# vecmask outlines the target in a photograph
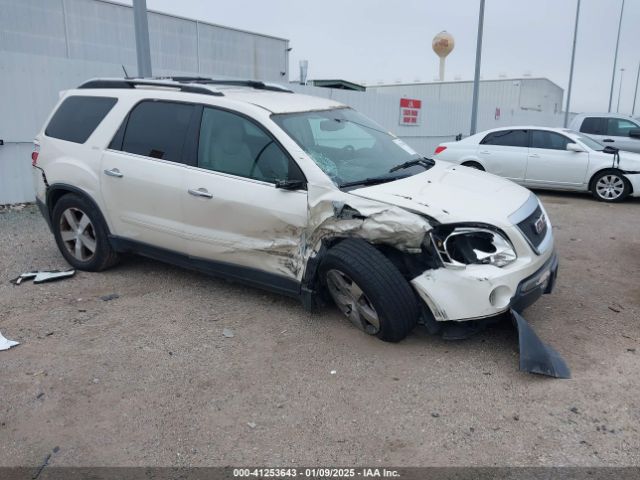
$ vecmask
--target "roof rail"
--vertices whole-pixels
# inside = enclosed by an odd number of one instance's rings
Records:
[[[98,79],[90,80],[80,85],[77,89],[130,89],[142,86],[177,89],[184,92],[218,96],[225,96],[222,92],[216,91],[202,86],[187,84],[177,81],[165,81],[153,79],[142,79],[130,78],[128,79]],[[162,80],[174,80],[168,78]]]
[[[294,93],[293,91],[280,85],[256,80],[228,79],[214,79],[205,77],[175,76],[170,76],[168,77],[161,77],[161,79],[166,79],[181,83],[196,83],[205,85],[238,86],[250,87],[256,89],[281,92]]]

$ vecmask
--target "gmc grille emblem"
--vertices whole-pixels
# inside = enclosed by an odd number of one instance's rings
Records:
[[[534,222],[534,227],[536,234],[540,235],[545,229],[546,227],[546,219],[544,213],[540,215],[540,217]]]

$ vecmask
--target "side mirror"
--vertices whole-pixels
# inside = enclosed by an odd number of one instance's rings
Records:
[[[585,150],[583,147],[576,143],[568,143],[566,147],[566,150],[574,152],[585,152]]]
[[[639,138],[640,140],[640,128],[632,128],[634,129],[630,129],[628,133],[629,137],[635,138]]]
[[[275,184],[275,188],[286,190],[298,190],[306,188],[305,182],[301,180],[277,180]]]

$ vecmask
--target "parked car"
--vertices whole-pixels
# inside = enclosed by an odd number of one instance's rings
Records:
[[[587,135],[605,145],[613,146],[621,150],[640,153],[640,122],[636,119],[624,115],[609,113],[604,114],[579,114],[574,117],[568,127],[573,130]]]
[[[468,137],[458,142],[441,143],[434,152],[435,158],[486,171],[509,179],[524,186],[535,188],[576,191],[590,191],[596,199],[607,202],[620,202],[628,196],[640,196],[640,155],[628,152],[611,153],[600,143],[587,136],[568,129],[525,126],[521,127],[507,127],[490,130]]]
[[[512,308],[519,311],[553,289],[558,266],[551,225],[542,205],[530,191],[503,179],[445,162],[426,159],[373,121],[335,101],[301,95],[262,82],[177,78],[160,80],[100,79],[91,81],[65,93],[36,138],[32,159],[38,204],[65,259],[78,270],[99,271],[114,265],[122,252],[133,252],[300,298],[309,309],[329,298],[362,331],[388,341],[401,341],[418,321],[434,325],[492,318]]]

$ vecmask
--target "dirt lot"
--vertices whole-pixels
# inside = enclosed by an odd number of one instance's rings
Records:
[[[50,284],[12,286],[7,280],[29,269],[67,267],[36,208],[0,213],[0,332],[23,344],[0,354],[0,466],[37,465],[51,452],[50,465],[272,465],[485,465],[640,465],[640,200],[613,206],[597,203],[587,196],[540,194],[552,218],[561,262],[558,288],[524,313],[539,335],[560,351],[572,369],[573,380],[557,380],[518,372],[516,333],[503,325],[463,342],[446,342],[418,330],[400,344],[387,344],[358,332],[332,308],[310,315],[295,301],[141,258],[130,258],[112,270],[98,274],[80,272],[72,279]],[[102,301],[101,296],[118,293],[118,299]],[[225,328],[234,330],[234,338],[222,336]]]

